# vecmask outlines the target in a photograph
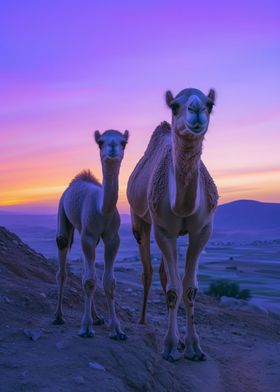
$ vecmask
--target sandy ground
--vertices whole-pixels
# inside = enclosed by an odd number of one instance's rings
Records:
[[[208,355],[208,360],[204,362],[193,362],[183,359],[175,363],[170,363],[162,359],[160,354],[166,326],[167,315],[164,298],[160,290],[153,290],[148,309],[148,324],[144,326],[137,324],[142,293],[138,282],[122,280],[118,283],[116,296],[118,313],[128,337],[127,341],[118,342],[109,339],[107,325],[95,327],[96,337],[89,339],[80,338],[77,334],[83,307],[83,299],[80,278],[70,274],[65,292],[64,309],[66,324],[59,326],[52,325],[56,301],[55,268],[45,259],[22,243],[18,237],[0,228],[0,369],[1,391],[38,391],[42,392],[71,391],[159,391],[255,392],[277,391],[280,383],[280,317],[270,313],[266,314],[261,312],[252,313],[224,308],[216,300],[204,295],[198,295],[196,310],[196,321],[203,349]],[[96,296],[97,310],[107,318],[104,293],[99,289]],[[182,305],[179,310],[179,324],[182,334],[184,331],[184,310]]]

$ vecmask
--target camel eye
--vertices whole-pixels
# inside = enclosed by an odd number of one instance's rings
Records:
[[[126,141],[122,141],[121,144],[121,145],[124,149],[127,143]]]
[[[176,116],[178,113],[180,106],[181,105],[177,102],[172,102],[170,106],[172,111],[172,114]]]
[[[98,145],[100,149],[103,147],[104,143],[104,141],[100,141],[99,140]]]
[[[211,100],[208,100],[206,104],[209,114],[210,112],[211,114],[214,104]]]

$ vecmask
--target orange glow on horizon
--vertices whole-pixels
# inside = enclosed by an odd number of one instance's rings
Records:
[[[269,202],[279,202],[280,196],[279,182],[280,176],[280,169],[272,169],[271,171],[257,170],[251,172],[229,171],[228,173],[224,171],[212,173],[218,188],[220,196],[219,204],[221,204],[239,199],[252,199]],[[9,208],[13,207],[15,211],[19,207],[29,207],[36,206],[44,211],[45,207],[48,207],[48,211],[56,212],[58,201],[61,195],[66,188],[72,177],[73,176],[69,175],[69,181],[65,182],[65,174],[59,173],[48,173],[48,176],[36,178],[25,183],[22,181],[15,181],[9,184],[9,190],[2,191],[0,195],[0,208]],[[128,171],[122,171],[120,178],[118,207],[121,213],[129,213],[129,207],[126,196],[126,186],[129,175]]]

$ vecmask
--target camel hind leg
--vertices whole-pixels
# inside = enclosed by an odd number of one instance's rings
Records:
[[[144,288],[142,309],[139,324],[145,324],[146,320],[146,316],[147,302],[150,288],[152,281],[153,274],[153,270],[151,262],[150,247],[150,237],[151,225],[147,223],[136,215],[134,211],[131,208],[131,216],[132,220],[133,232],[134,236],[138,243],[139,251],[142,264],[143,267],[142,280]]]
[[[67,256],[68,251],[72,244],[73,240],[74,228],[68,219],[65,213],[62,202],[60,202],[58,213],[58,227],[56,240],[58,251],[58,258],[59,266],[58,271],[56,277],[58,288],[58,301],[54,319],[53,324],[57,325],[64,324],[63,314],[62,309],[62,305],[63,293],[65,284],[67,277],[67,272],[66,268]]]

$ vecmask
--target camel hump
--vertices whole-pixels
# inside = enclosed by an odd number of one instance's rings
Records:
[[[101,185],[97,178],[94,175],[90,170],[83,170],[73,178],[69,185],[69,186],[78,181],[88,182],[101,187]]]
[[[166,121],[163,121],[157,126],[152,135],[144,155],[146,156],[153,155],[158,147],[162,146],[167,143],[166,142],[166,137],[170,137],[171,133],[171,128],[170,124]]]
[[[171,149],[171,127],[168,122],[164,121],[155,129],[150,139],[149,143],[143,156],[137,164],[130,176],[127,189],[127,196],[130,204],[137,213],[142,216],[148,208],[146,193],[150,183],[154,181],[154,174],[158,171],[158,167],[161,166],[161,160],[165,158],[166,154],[170,153]],[[158,177],[156,174],[156,180]]]
[[[216,208],[218,201],[219,196],[218,193],[217,188],[213,179],[209,173],[204,163],[201,161],[200,169],[200,173],[202,181],[203,181],[207,198],[208,210],[211,211]]]

